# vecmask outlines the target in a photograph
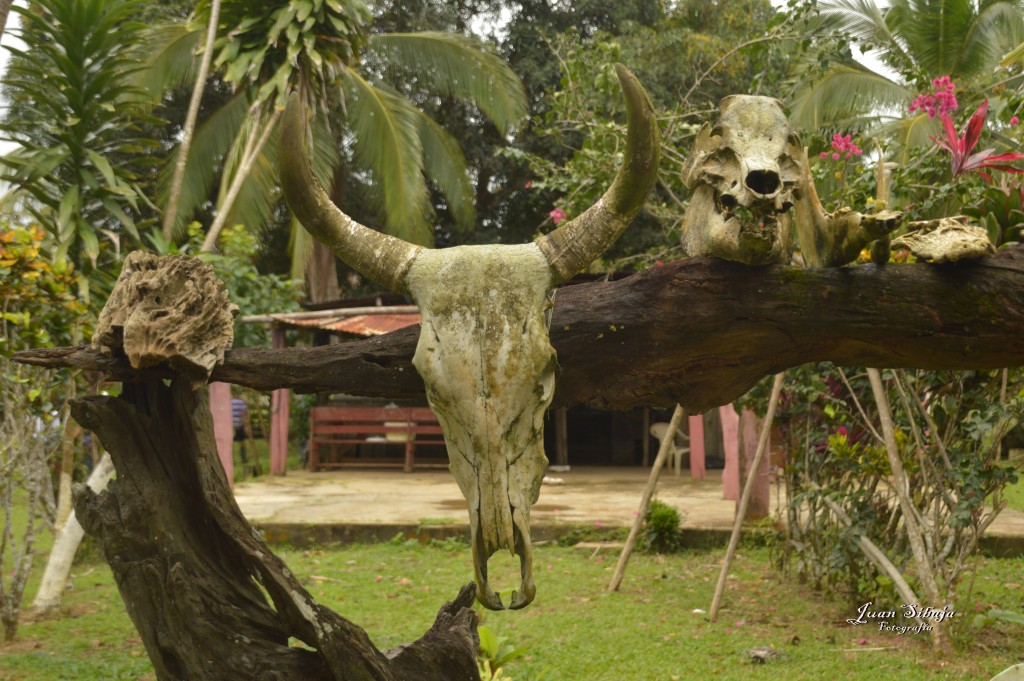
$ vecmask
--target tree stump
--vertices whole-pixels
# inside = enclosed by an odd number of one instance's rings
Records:
[[[472,582],[441,609],[431,629],[416,642],[384,653],[375,648],[362,629],[317,602],[242,516],[230,492],[217,455],[206,391],[193,391],[187,379],[175,379],[169,387],[160,381],[124,385],[121,397],[88,397],[72,403],[74,419],[97,434],[113,458],[118,475],[106,492],[96,494],[83,485],[76,486],[75,510],[86,532],[97,539],[112,570],[123,599],[161,681],[195,681],[241,679],[305,681],[336,680],[478,680],[476,616],[470,608],[476,592]],[[309,648],[289,645],[294,637]]]

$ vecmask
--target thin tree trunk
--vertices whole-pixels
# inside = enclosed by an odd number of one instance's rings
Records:
[[[13,0],[0,0],[0,38],[3,34],[6,26]]]
[[[932,565],[923,538],[921,525],[917,509],[911,497],[909,479],[903,467],[895,437],[892,415],[879,370],[868,367],[867,372],[878,408],[886,450],[892,471],[892,480],[902,512],[904,525],[909,541],[919,577],[926,597],[931,602],[919,605],[942,609],[943,605]],[[950,642],[945,622],[935,621],[932,631],[933,646],[944,654],[951,652]]]
[[[248,177],[256,160],[262,152],[281,114],[280,111],[275,110],[264,124],[264,128],[257,138],[256,129],[262,121],[258,120],[248,140],[241,161],[227,193],[218,209],[216,218],[209,229],[201,247],[202,251],[212,251],[215,247],[218,236],[226,224],[227,219],[244,183]]]
[[[162,229],[165,239],[172,240],[189,153],[194,134],[200,106],[210,68],[219,19],[221,0],[212,0],[210,8],[210,16],[205,45],[182,132],[182,139],[180,145],[170,192],[165,210]],[[9,6],[11,0],[5,0]]]
[[[669,453],[674,447],[674,439],[685,414],[683,407],[677,404],[667,430],[663,438],[649,476],[648,482],[643,494],[637,514],[616,566],[608,591],[617,591],[623,579],[625,570],[632,552],[635,548],[639,535],[650,501],[654,494],[660,472]]]
[[[43,613],[55,610],[60,607],[62,598],[71,569],[74,557],[84,535],[84,531],[73,511],[67,521],[57,534],[38,590],[32,604],[33,611]],[[105,453],[94,468],[86,484],[91,489],[97,493],[105,489],[115,472],[113,463],[109,454]]]
[[[727,550],[709,611],[709,617],[712,622],[716,621],[722,598],[728,573],[734,558],[746,512],[757,477],[756,472],[766,451],[776,408],[786,372],[780,372],[775,377],[766,415],[762,424],[762,428],[757,448],[742,493],[734,521],[734,525]]]
[[[75,433],[80,430],[77,425],[72,423],[68,404],[76,395],[76,385],[74,375],[70,375],[65,381],[65,397],[67,401],[61,411],[62,426],[61,449],[61,464],[59,480],[57,505],[55,521],[55,529],[60,531],[68,521],[72,511],[72,488],[74,464],[74,443]]]

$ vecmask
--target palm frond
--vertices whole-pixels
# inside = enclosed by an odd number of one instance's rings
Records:
[[[196,50],[203,36],[202,27],[185,21],[152,27],[146,31],[143,56],[145,66],[134,75],[135,84],[155,96],[193,83],[198,69],[198,57]]]
[[[963,39],[961,51],[964,64],[957,67],[957,73],[977,73],[977,75],[987,75],[1000,61],[1005,53],[1011,50],[1024,39],[1024,13],[1018,3],[1010,2],[994,2],[981,10]]]
[[[841,126],[855,118],[862,118],[870,112],[896,108],[905,109],[913,95],[906,87],[872,71],[859,63],[833,64],[823,77],[796,91],[789,104],[791,123],[800,130],[816,130],[820,128]]]
[[[382,87],[374,87],[355,71],[347,70],[345,75],[348,121],[355,138],[355,161],[372,172],[374,180],[380,183],[381,210],[387,232],[411,242],[429,246],[433,245],[432,228],[427,218],[429,209],[425,182],[423,174],[422,145],[419,134],[420,114],[407,99]]]
[[[238,136],[248,110],[244,95],[238,95],[215,112],[197,128],[194,140],[189,152],[174,233],[180,234],[202,204],[208,201],[219,171],[230,148]],[[174,168],[174,153],[161,173],[158,188],[159,203],[165,206]]]
[[[883,46],[884,50],[894,58],[909,65],[913,63],[905,50],[900,36],[893,32],[887,15],[874,0],[824,0],[818,4],[820,26],[817,31],[840,32],[848,32],[857,43]]]
[[[310,232],[302,227],[301,223],[293,217],[290,223],[289,232],[289,249],[291,261],[290,268],[290,275],[291,279],[305,280],[308,262],[314,246],[314,238]]]
[[[420,135],[423,147],[423,160],[426,173],[437,185],[447,200],[448,207],[457,223],[463,228],[472,229],[475,224],[476,217],[474,188],[470,180],[465,157],[457,141],[435,121],[424,114],[420,113]]]
[[[225,225],[243,225],[252,232],[262,230],[270,221],[277,198],[276,139],[273,132],[271,138],[256,158],[248,174],[244,179],[236,199],[229,208]],[[249,112],[225,160],[216,205],[221,206],[239,170],[243,153],[251,136],[259,137],[264,132],[265,116],[253,115]]]
[[[926,113],[916,115],[884,122],[876,128],[876,132],[879,136],[894,141],[893,147],[898,150],[898,157],[894,159],[903,166],[911,160],[912,150],[916,147],[930,148],[934,144],[931,138],[941,133],[939,119],[930,119]]]
[[[420,32],[379,34],[371,36],[366,48],[375,52],[382,62],[415,66],[416,79],[424,88],[442,94],[454,96],[476,105],[498,128],[503,134],[525,117],[527,110],[526,96],[519,78],[503,60],[489,50],[484,43],[469,37],[445,32]]]

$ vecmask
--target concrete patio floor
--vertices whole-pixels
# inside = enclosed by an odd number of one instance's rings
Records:
[[[235,495],[243,514],[271,540],[298,543],[389,539],[399,532],[424,537],[465,531],[468,526],[467,506],[452,475],[445,469],[427,469],[408,474],[395,470],[346,469],[328,472],[292,471],[285,477],[269,476],[236,484]],[[542,536],[557,535],[574,527],[622,527],[632,525],[650,469],[618,467],[575,467],[569,472],[549,473],[563,482],[542,485],[540,497],[530,516]],[[669,470],[661,474],[656,497],[678,508],[684,516],[683,529],[714,535],[718,541],[731,530],[736,503],[722,498],[721,471],[711,470],[703,481],[693,480],[685,470],[678,478]],[[1007,508],[987,531],[991,542],[1004,547],[998,552],[1019,551],[1024,545],[1024,513]],[[778,491],[772,487],[772,511],[776,508]]]

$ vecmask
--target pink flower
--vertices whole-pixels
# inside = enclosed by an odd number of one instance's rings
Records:
[[[567,215],[561,207],[557,207],[548,213],[555,225],[566,219]]]
[[[932,80],[932,84],[935,90],[932,94],[919,94],[910,105],[909,112],[913,113],[918,110],[925,111],[930,118],[943,115],[958,108],[958,102],[954,93],[956,86],[951,80],[950,76],[946,75]]]
[[[836,430],[836,434],[839,436],[846,436],[848,432],[845,426],[839,426]]]
[[[595,526],[600,526],[602,525],[601,521],[595,521]]]
[[[524,185],[525,190],[526,189],[530,189],[532,186],[532,180],[528,180]]]
[[[1015,115],[1010,118],[1009,123],[1012,126],[1016,126],[1019,122],[1019,118]]]
[[[833,161],[838,161],[844,158],[848,161],[855,156],[859,156],[864,153],[857,144],[852,141],[852,135],[848,134],[844,136],[836,132],[832,137],[831,144],[832,150],[831,157]],[[820,155],[822,159],[827,159],[829,155],[828,151],[823,151]]]
[[[664,262],[661,260],[656,260],[654,265],[659,267],[664,265]]]

